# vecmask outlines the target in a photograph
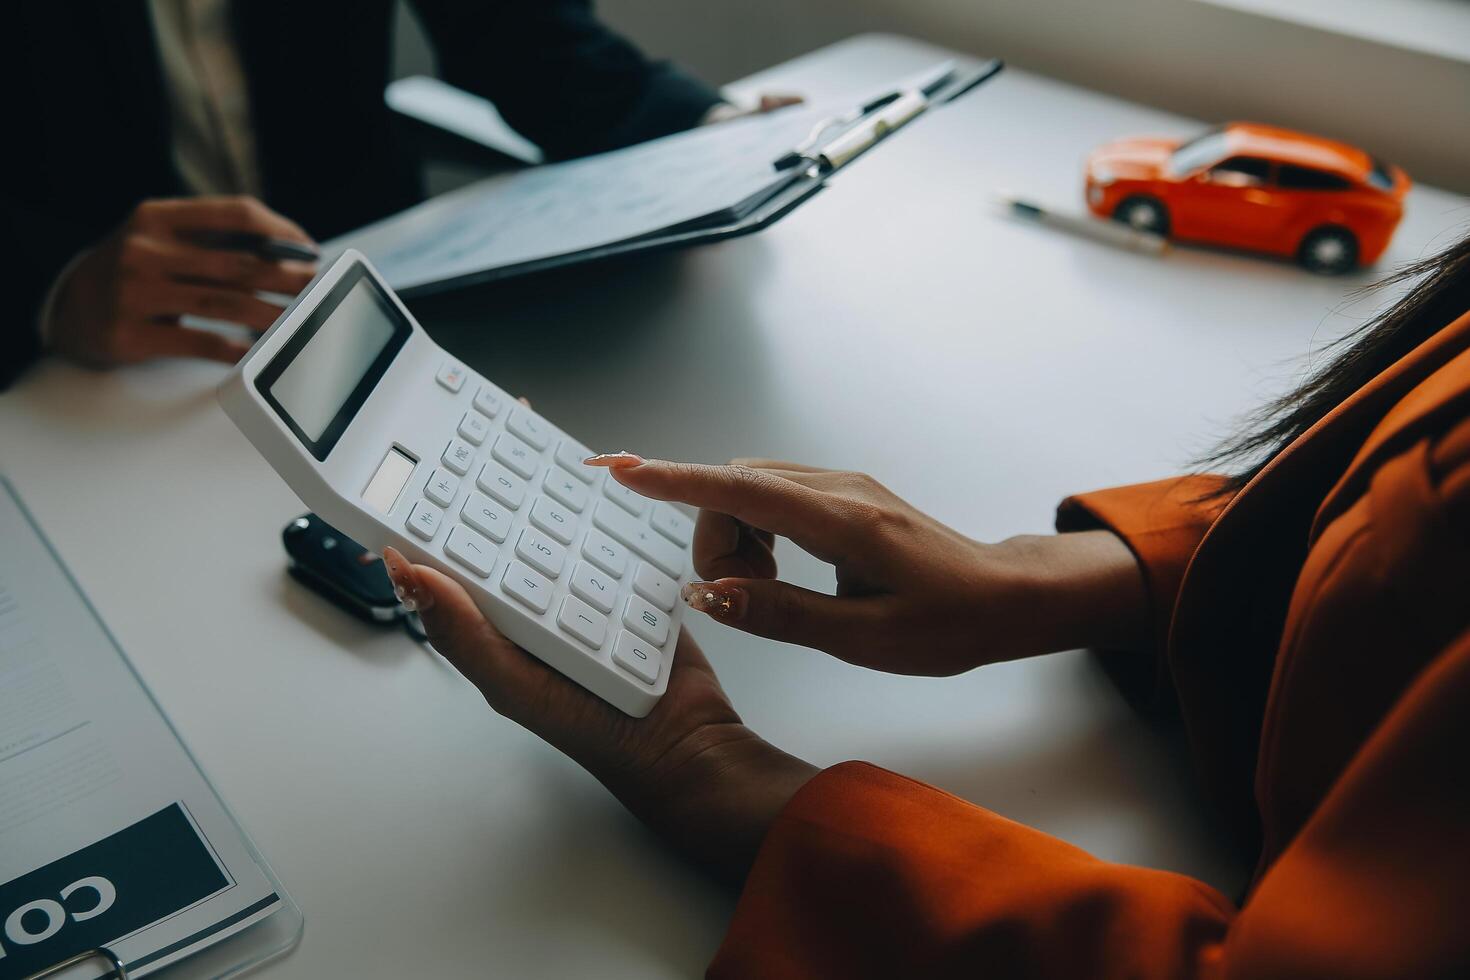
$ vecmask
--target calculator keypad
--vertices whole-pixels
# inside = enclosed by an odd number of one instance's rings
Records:
[[[424,495],[433,502],[441,507],[449,507],[458,491],[460,481],[458,477],[443,468],[436,468],[431,475],[424,489]]]
[[[538,466],[539,454],[536,450],[512,434],[505,432],[498,435],[492,448],[492,456],[521,477],[529,479],[535,472]]]
[[[505,467],[493,461],[483,465],[476,479],[476,485],[483,491],[512,510],[519,509],[526,496],[526,483]]]
[[[462,476],[467,473],[475,455],[474,447],[457,438],[450,441],[442,456],[443,464],[456,474]]]
[[[601,469],[582,464],[592,452],[579,442],[560,435],[550,423],[453,362],[447,362],[436,378],[446,390],[459,393],[451,437],[404,521],[409,532],[428,543],[438,542],[445,559],[542,619],[543,626],[639,683],[656,684],[674,630],[680,578],[687,570],[686,549],[692,537],[693,520],[669,504],[651,501],[625,488]],[[500,557],[505,569],[492,581]]]
[[[489,541],[462,525],[457,525],[450,532],[444,545],[445,551],[482,578],[488,578],[494,566],[497,550]]]
[[[472,492],[466,499],[461,510],[461,518],[465,523],[491,540],[498,543],[503,542],[508,535],[512,520],[510,513],[501,506],[480,493]]]
[[[555,578],[559,575],[566,559],[566,551],[562,546],[534,528],[527,527],[520,532],[516,547],[516,554],[528,564],[550,577]]]
[[[536,612],[544,613],[549,607],[554,586],[538,573],[520,562],[514,561],[508,564],[502,580],[502,586],[505,591]]]
[[[558,467],[553,467],[548,470],[543,482],[545,492],[562,504],[579,514],[585,509],[589,498],[589,492],[583,484]]]

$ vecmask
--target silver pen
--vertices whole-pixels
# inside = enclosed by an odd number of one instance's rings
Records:
[[[1153,255],[1161,255],[1169,249],[1171,243],[1162,236],[1132,228],[1119,222],[1048,210],[1036,204],[1007,196],[997,198],[999,204],[1010,214],[1033,222],[1110,244]]]

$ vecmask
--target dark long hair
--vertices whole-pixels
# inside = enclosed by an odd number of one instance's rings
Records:
[[[1242,489],[1271,459],[1354,392],[1470,308],[1470,235],[1437,254],[1412,264],[1392,274],[1373,288],[1408,282],[1413,284],[1398,302],[1326,348],[1332,358],[1294,390],[1264,405],[1245,420],[1243,430],[1197,461],[1203,467],[1228,473],[1227,481],[1211,496],[1224,496]]]

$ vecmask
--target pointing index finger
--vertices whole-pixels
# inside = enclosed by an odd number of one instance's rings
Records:
[[[743,464],[713,465],[652,460],[612,466],[612,476],[625,486],[644,496],[659,500],[682,502],[705,510],[726,514],[753,527],[791,538],[815,537],[825,539],[837,529],[837,522],[825,494],[775,474]]]

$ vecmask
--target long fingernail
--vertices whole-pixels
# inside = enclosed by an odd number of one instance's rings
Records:
[[[645,463],[644,458],[636,454],[626,451],[619,451],[614,453],[599,453],[585,459],[583,463],[587,465],[621,469],[634,467]]]
[[[735,621],[743,617],[746,609],[747,593],[740,588],[719,582],[707,582],[697,581],[686,584],[680,592],[685,604],[696,610],[726,621]]]
[[[388,547],[382,552],[385,567],[394,587],[395,594],[404,609],[409,612],[419,611],[429,608],[433,602],[432,595],[421,587],[412,565],[395,549]]]

